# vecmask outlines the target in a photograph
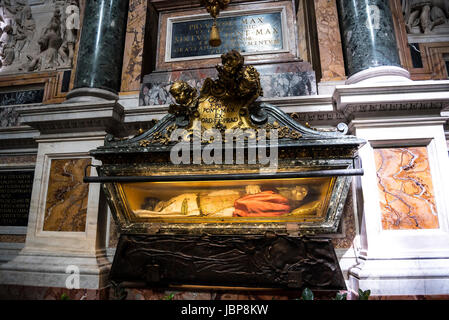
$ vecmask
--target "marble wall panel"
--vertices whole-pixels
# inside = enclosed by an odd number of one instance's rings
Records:
[[[0,242],[18,243],[25,243],[26,239],[26,235],[12,235],[0,234]]]
[[[23,91],[15,91],[0,93],[0,106],[4,106],[21,104],[40,103],[43,101],[44,93],[44,88],[40,89]]]
[[[340,230],[340,234],[331,239],[335,249],[348,249],[352,247],[354,239],[356,235],[356,229],[354,213],[353,199],[352,192],[352,188],[350,188],[348,193],[346,202],[343,211],[339,229]]]
[[[296,16],[298,32],[298,47],[299,57],[305,61],[311,62],[311,57],[309,56],[308,39],[306,19],[306,13],[304,5],[304,0],[300,0],[298,3]]]
[[[335,0],[315,0],[315,6],[317,30],[322,76],[321,81],[334,81],[346,79],[341,40],[337,7]]]
[[[384,230],[430,229],[435,229],[439,227],[438,217],[434,194],[432,179],[426,147],[407,147],[403,148],[378,148],[374,149],[380,203],[382,218],[382,226]]]
[[[0,156],[0,165],[5,164],[32,164],[36,163],[36,155],[16,155],[14,156]]]
[[[123,61],[122,78],[121,92],[136,91],[140,89],[141,76],[142,70],[142,59],[144,47],[145,27],[147,15],[147,1],[141,0],[130,0],[129,4],[127,25],[125,43],[125,48]]]
[[[113,217],[111,215],[110,221],[109,232],[108,247],[111,248],[116,248],[118,243],[119,236],[118,229],[117,225]]]
[[[259,73],[264,97],[278,97],[317,95],[315,74],[310,64],[306,62],[291,62],[287,63],[256,65],[255,66]],[[170,87],[176,80],[183,80],[193,87],[199,92],[206,78],[217,79],[217,73],[215,68],[207,68],[203,69],[199,69],[165,72],[155,72],[144,77],[140,92],[139,105],[158,105],[175,103],[169,92]]]
[[[20,125],[19,124],[19,116],[16,110],[17,106],[7,107],[10,105],[24,104],[37,103],[42,103],[44,96],[44,89],[40,89],[38,90],[20,91],[0,93],[0,128],[16,126]]]
[[[84,168],[91,163],[91,159],[87,158],[83,159],[55,159],[51,161],[50,175],[49,179],[43,229],[45,231],[59,231],[84,232],[86,227],[86,221],[89,185],[83,182]]]

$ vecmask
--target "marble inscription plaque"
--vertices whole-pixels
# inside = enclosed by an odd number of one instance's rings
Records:
[[[377,177],[380,199],[380,203],[382,215],[382,226],[384,230],[425,229],[435,229],[439,227],[438,218],[431,173],[429,165],[427,147],[407,147],[405,148],[382,148],[374,149]]]
[[[50,175],[46,201],[46,205],[43,229],[45,231],[55,231],[84,232],[86,225],[87,207],[88,199],[89,185],[83,182],[84,168],[91,163],[91,159],[88,158],[84,159],[55,159],[51,161]]]
[[[27,172],[21,171],[13,171],[9,172],[4,172],[0,173],[0,226],[27,226],[30,203],[34,176],[34,171]]]
[[[233,49],[237,50],[242,53],[276,52],[284,50],[282,23],[282,12],[267,13],[250,15],[243,15],[218,18],[217,25],[219,29],[222,42],[221,46],[214,48],[209,45],[209,36],[213,20],[209,19],[185,21],[172,23],[171,41],[171,50],[166,50],[169,52],[169,60],[186,58],[218,55]]]

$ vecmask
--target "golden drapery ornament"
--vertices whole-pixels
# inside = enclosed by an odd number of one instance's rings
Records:
[[[200,0],[201,5],[206,8],[208,12],[214,20],[211,30],[209,44],[213,47],[217,47],[221,45],[221,41],[219,32],[216,21],[217,17],[219,16],[220,10],[224,10],[229,4],[231,0]]]

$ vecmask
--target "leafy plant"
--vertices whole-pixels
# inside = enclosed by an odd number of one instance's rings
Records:
[[[358,299],[361,300],[368,300],[370,296],[371,292],[370,290],[362,291],[364,290],[358,289],[358,297],[359,295]]]
[[[343,293],[343,294],[339,292],[335,295],[337,296],[333,299],[336,300],[347,300],[347,293]]]
[[[314,300],[314,295],[312,291],[308,288],[305,288],[302,293],[301,299],[304,300]]]
[[[163,297],[163,300],[173,300],[175,295],[175,293],[170,293]]]

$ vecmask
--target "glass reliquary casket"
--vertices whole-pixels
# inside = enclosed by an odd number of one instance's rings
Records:
[[[92,151],[91,155],[103,162],[97,167],[98,177],[85,177],[85,181],[101,183],[121,235],[110,275],[115,282],[139,283],[151,286],[184,285],[278,288],[303,288],[337,290],[346,288],[333,247],[328,235],[337,232],[352,176],[362,174],[362,170],[355,167],[356,153],[363,141],[353,136],[346,135],[347,126],[343,125],[334,131],[320,131],[300,125],[275,106],[255,101],[262,93],[258,73],[253,67],[244,65],[242,56],[234,51],[222,56],[223,65],[218,67],[218,80],[206,79],[200,95],[184,81],[175,82],[170,91],[178,103],[170,106],[168,114],[149,130],[129,139],[118,139],[108,134],[104,146]]]

